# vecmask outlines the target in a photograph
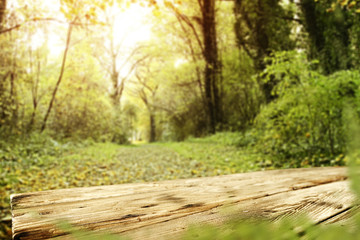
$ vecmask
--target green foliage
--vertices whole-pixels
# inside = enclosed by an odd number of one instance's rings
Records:
[[[110,101],[104,95],[104,91],[101,91],[97,83],[89,81],[85,76],[73,76],[68,82],[64,83],[63,90],[57,97],[52,116],[50,126],[51,130],[55,132],[57,136],[61,136],[66,138],[71,137],[77,137],[84,139],[91,137],[95,139],[98,139],[111,128],[112,119],[114,118]],[[71,98],[71,102],[67,100]]]
[[[0,35],[0,44],[2,47],[0,53],[0,124],[0,135],[17,135],[21,134],[21,128],[24,121],[21,117],[21,91],[25,89],[24,82],[24,75],[23,68],[26,63],[22,62],[18,63],[24,56],[23,50],[24,48],[23,41],[15,43],[10,36]],[[13,55],[12,53],[14,49],[18,49],[22,53]],[[14,37],[17,38],[22,36],[15,32]],[[19,84],[17,79],[21,79]]]
[[[354,25],[358,25],[358,16],[340,7],[338,7],[331,1],[321,1],[317,2],[313,0],[305,0],[300,3],[301,15],[304,26],[308,35],[306,46],[303,46],[307,49],[309,59],[318,59],[320,70],[326,74],[331,74],[337,71],[349,69],[354,67],[352,59],[352,51],[358,47],[351,44],[351,39],[355,38],[358,42],[358,34],[351,30]],[[345,3],[349,1],[341,1]]]
[[[253,77],[255,72],[252,59],[242,51],[229,50],[223,57],[223,98],[224,124],[223,128],[233,131],[243,131],[251,126],[260,109],[263,98],[260,87],[256,79]]]
[[[102,135],[106,134],[111,127],[114,118],[113,113],[113,107],[107,94],[106,87],[98,82],[102,75],[95,59],[88,55],[84,55],[83,51],[90,52],[91,48],[88,42],[83,42],[79,48],[72,52],[72,57],[69,59],[68,64],[61,87],[56,97],[53,109],[49,123],[50,128],[50,132],[53,132],[54,136],[60,138],[77,138],[82,139],[91,138],[98,140]]]
[[[179,109],[176,114],[172,115],[170,118],[170,125],[171,129],[170,140],[182,141],[191,136],[199,137],[204,135],[206,132],[206,122],[207,120],[203,104],[198,103],[202,101],[199,99],[195,99],[188,103],[186,107]]]
[[[269,59],[272,63],[265,71],[266,76],[271,76],[276,79],[277,83],[272,94],[278,95],[278,99],[265,107],[257,117],[256,130],[259,136],[258,149],[265,154],[269,154],[277,160],[277,164],[296,167],[312,165],[317,166],[330,164],[343,165],[346,160],[343,156],[346,144],[342,118],[344,105],[348,100],[357,103],[360,73],[356,71],[347,71],[339,72],[328,77],[319,74],[310,69],[313,63],[307,63],[304,55],[293,52],[282,52]]]
[[[106,139],[106,137],[102,135],[102,140],[104,141],[109,140],[114,143],[121,144],[127,144],[129,143],[129,139],[132,134],[134,130],[134,125],[137,119],[137,109],[134,105],[128,104],[126,104],[121,110],[117,109],[115,111],[112,122],[110,128],[108,132],[108,135],[110,135],[110,139]]]
[[[347,152],[349,156],[350,161],[349,162],[349,176],[351,180],[351,186],[354,191],[357,195],[357,201],[360,202],[360,177],[359,173],[360,169],[360,120],[359,116],[357,112],[352,104],[348,103],[346,107],[344,112],[344,116],[345,128],[347,132]]]
[[[284,4],[284,2],[277,0],[258,0],[254,1],[235,1],[234,12],[236,17],[235,30],[238,47],[246,52],[251,59],[252,57],[254,68],[258,73],[264,70],[267,64],[265,58],[270,56],[271,52],[282,51],[288,51],[294,49],[296,44],[294,40],[291,36],[291,32],[294,27],[294,22],[288,21],[288,19],[293,19],[296,11],[293,9],[291,4]],[[273,98],[271,92],[274,84],[271,80],[265,83],[261,82],[260,86],[266,102],[270,102]]]
[[[238,220],[234,219],[226,222],[219,226],[210,225],[190,226],[188,230],[177,239],[185,240],[236,240],[240,239],[251,240],[260,240],[264,239],[275,240],[295,240],[306,239],[313,240],[317,239],[330,240],[344,239],[345,240],[356,240],[360,238],[360,233],[358,229],[360,226],[360,215],[355,215],[351,221],[351,225],[317,225],[307,218],[303,216],[299,216],[295,218],[287,218],[274,223],[265,220],[255,219],[242,219]],[[92,232],[79,229],[66,222],[61,222],[57,225],[62,231],[70,233],[72,238],[77,240],[88,239],[96,239],[113,240],[130,239],[118,235],[101,232]],[[156,230],[154,229],[154,235]]]
[[[190,138],[186,141],[188,142],[205,143],[211,143],[223,145],[228,146],[238,147],[249,146],[249,147],[254,146],[254,145],[256,141],[256,137],[253,132],[254,131],[247,131],[245,132],[219,132],[213,135],[203,138]]]
[[[267,56],[270,48],[273,51],[279,51],[290,50],[294,48],[294,43],[290,37],[291,29],[291,23],[285,21],[293,16],[294,12],[291,8],[287,8],[282,5],[279,0],[267,0],[265,1],[241,1],[235,3],[235,7],[234,9],[236,17],[235,30],[237,36],[238,44],[242,47],[248,49],[254,58],[255,64],[262,64],[263,58]],[[275,18],[272,16],[279,16]]]
[[[340,239],[349,240],[354,240],[359,239],[360,235],[358,228],[360,225],[360,219],[357,215],[352,221],[352,225],[341,226],[339,225],[316,225],[306,218],[297,216],[297,218],[289,218],[276,223],[272,223],[267,221],[257,219],[253,220],[246,220],[242,219],[242,221],[232,220],[224,224],[220,227],[211,226],[211,225],[191,228],[181,239],[188,240],[190,239],[203,240],[207,239],[212,240],[220,240],[225,239],[229,240],[246,239],[269,239],[273,240],[282,239],[287,240],[306,239],[313,240],[317,239],[332,240]]]

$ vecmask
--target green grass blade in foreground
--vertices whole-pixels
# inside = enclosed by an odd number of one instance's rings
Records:
[[[347,131],[348,145],[349,169],[349,175],[351,182],[351,186],[353,190],[357,196],[357,202],[359,202],[360,196],[360,121],[358,116],[354,109],[349,106],[347,106],[344,110],[345,131]]]

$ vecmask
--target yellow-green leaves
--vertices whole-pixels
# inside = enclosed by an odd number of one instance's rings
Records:
[[[103,1],[99,0],[82,0],[78,1],[70,0],[61,0],[61,3],[60,10],[64,15],[66,19],[70,22],[73,22],[79,24],[87,22],[88,23],[95,24],[100,23],[98,17],[100,13],[101,12],[105,11],[107,5]]]
[[[352,11],[356,13],[360,13],[360,2],[357,0],[336,0],[331,3],[330,7],[326,9],[326,12],[334,12],[337,7],[340,7],[341,9],[345,9],[349,11]],[[321,0],[313,0],[316,2],[321,2]]]

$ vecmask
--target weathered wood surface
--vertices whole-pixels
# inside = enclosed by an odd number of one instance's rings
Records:
[[[129,236],[133,239],[174,239],[191,224],[210,223],[218,224],[232,217],[264,217],[276,220],[291,215],[306,212],[315,223],[333,222],[347,218],[349,210],[353,207],[353,196],[349,189],[345,168],[309,168],[303,169],[277,170],[212,177],[147,183],[143,183],[47,191],[12,195],[11,200],[13,223],[13,239],[71,239],[67,234],[61,231],[54,225],[59,219],[68,221],[77,227],[96,231],[100,230]]]

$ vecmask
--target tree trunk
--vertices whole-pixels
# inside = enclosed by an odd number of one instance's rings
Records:
[[[41,64],[39,53],[38,51],[37,53],[37,63],[36,78],[35,83],[33,80],[32,83],[32,90],[31,92],[32,94],[33,110],[30,121],[28,125],[27,130],[29,132],[31,132],[35,123],[35,119],[38,105],[38,100],[39,102],[38,95],[38,91],[40,78]],[[33,70],[33,64],[32,51],[30,48],[30,68],[32,72]]]
[[[354,39],[351,38],[350,34],[358,18],[354,18],[344,9],[332,14],[327,13],[326,10],[327,6],[325,4],[310,0],[303,0],[299,2],[303,20],[302,24],[307,33],[309,41],[309,50],[308,57],[311,59],[315,59],[319,60],[319,64],[326,75],[331,74],[337,71],[351,69],[354,65],[355,60],[351,55],[351,42],[356,41],[354,46],[358,46],[358,33]]]
[[[153,113],[151,112],[149,112],[150,119],[149,117],[150,123],[150,131],[149,142],[155,142],[156,140],[156,128],[155,117]]]
[[[7,0],[0,0],[0,30],[2,30],[4,22],[5,16],[6,6],[7,4]]]
[[[220,63],[218,58],[218,54],[216,34],[215,7],[215,0],[203,0],[201,5],[202,15],[202,26],[204,46],[204,57],[206,62],[205,73],[205,96],[207,104],[210,127],[210,132],[215,133],[217,128],[222,121],[221,101],[220,97],[218,84],[219,84],[221,73]]]
[[[46,114],[44,118],[42,127],[41,128],[41,132],[43,132],[45,130],[47,122],[47,120],[52,109],[53,104],[56,96],[57,91],[62,80],[63,74],[65,69],[65,65],[70,43],[72,30],[72,23],[70,23],[69,26],[67,35],[67,39],[63,57],[62,64],[59,77],[53,92],[51,100]]]
[[[117,53],[115,49],[113,36],[110,38],[111,56],[112,66],[111,75],[111,79],[113,86],[113,92],[111,95],[113,102],[114,106],[117,107],[120,105],[119,88],[119,82],[118,84],[119,77],[119,73],[117,69]]]
[[[113,93],[111,95],[114,106],[119,106],[120,101],[119,94],[118,88],[119,90],[118,81],[118,74],[115,70],[115,72],[113,72],[111,77],[113,85]]]
[[[201,25],[203,41],[202,43],[194,25],[188,17],[184,15],[170,3],[168,5],[174,12],[180,22],[182,21],[186,23],[190,28],[192,30],[201,50],[206,63],[204,74],[204,84],[203,86],[204,92],[203,96],[208,117],[208,128],[210,133],[215,133],[218,126],[221,127],[222,120],[222,113],[221,98],[219,88],[222,73],[221,72],[221,64],[218,55],[217,40],[215,15],[215,8],[216,0],[197,0],[201,11],[201,19],[196,18],[196,21]],[[191,41],[188,41],[190,48],[192,48]],[[202,83],[199,84],[202,91]],[[181,25],[184,31],[185,31],[182,25]]]
[[[19,109],[15,84],[15,80],[16,76],[14,71],[10,75],[10,105],[12,109],[11,120],[11,129],[14,129],[15,125],[16,126],[18,119],[18,111]]]
[[[292,13],[287,11],[282,8],[280,0],[256,0],[252,1],[236,0],[234,5],[235,23],[235,32],[236,34],[238,47],[245,50],[249,57],[253,59],[254,63],[254,67],[257,72],[263,72],[269,62],[265,62],[266,57],[271,56],[271,51],[286,51],[294,49],[295,45],[291,38],[291,24],[289,25],[288,21],[294,17]],[[273,95],[273,88],[277,83],[274,78],[270,75],[270,81],[264,83],[262,78],[258,76],[258,82],[260,85],[265,98],[265,102],[269,103],[277,97]]]

